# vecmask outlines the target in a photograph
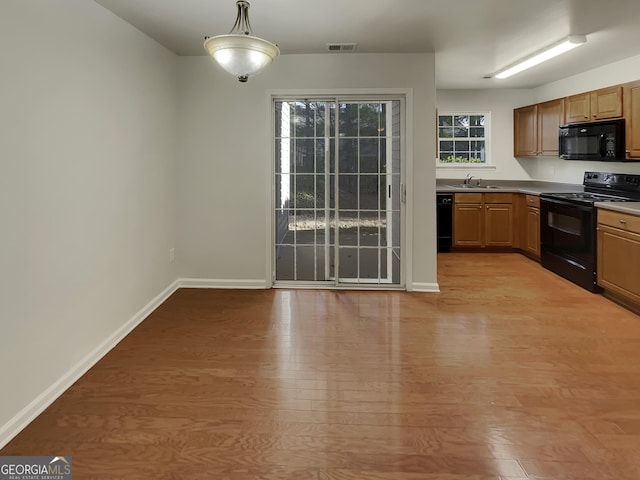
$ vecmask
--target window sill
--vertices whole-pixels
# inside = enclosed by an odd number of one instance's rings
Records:
[[[451,169],[449,170],[462,169],[485,170],[496,170],[496,166],[494,165],[472,164],[474,163],[465,164],[461,163],[457,164],[440,164],[436,163],[436,169],[440,170],[440,169],[444,170]]]

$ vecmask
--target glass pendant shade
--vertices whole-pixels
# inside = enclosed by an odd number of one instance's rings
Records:
[[[248,35],[240,34],[228,34],[210,38],[205,41],[204,45],[209,54],[216,60],[221,67],[229,73],[237,77],[242,81],[246,81],[247,78],[256,74],[262,69],[271,63],[280,53],[278,47],[270,42],[260,38]]]
[[[229,34],[205,38],[204,46],[207,51],[218,63],[225,70],[238,78],[242,82],[246,82],[249,76],[253,76],[279,56],[280,52],[276,45],[266,40],[253,36],[248,16],[249,2],[242,0],[238,0],[236,4],[238,9],[237,17],[234,26]]]

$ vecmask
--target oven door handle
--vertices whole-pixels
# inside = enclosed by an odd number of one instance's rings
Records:
[[[556,199],[541,198],[540,203],[540,209],[553,212],[559,212],[564,209],[569,208],[573,209],[575,211],[589,212],[593,211],[592,206],[588,205],[581,205]]]

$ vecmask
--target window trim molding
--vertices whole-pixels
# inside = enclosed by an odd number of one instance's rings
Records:
[[[445,110],[437,112],[436,119],[436,143],[437,149],[435,161],[436,165],[436,169],[450,169],[465,168],[494,170],[497,168],[492,161],[492,120],[491,118],[492,114],[491,110]],[[485,115],[485,121],[485,134],[484,139],[485,143],[486,159],[485,163],[449,163],[440,161],[440,148],[439,125],[439,116],[449,116],[462,115],[470,116],[475,115]]]

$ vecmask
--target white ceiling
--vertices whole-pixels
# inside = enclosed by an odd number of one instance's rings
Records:
[[[357,42],[357,53],[400,53],[435,52],[437,88],[531,88],[625,58],[640,54],[640,0],[303,0],[251,0],[250,17],[254,34],[278,44],[283,55],[327,53],[327,42]],[[179,55],[206,55],[202,45],[205,37],[228,33],[234,23],[236,14],[235,0],[94,0]],[[483,79],[488,75],[570,34],[587,34],[586,44],[562,56],[505,80]]]

